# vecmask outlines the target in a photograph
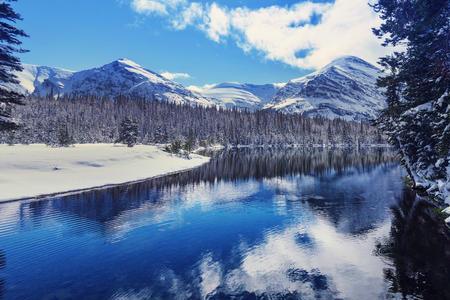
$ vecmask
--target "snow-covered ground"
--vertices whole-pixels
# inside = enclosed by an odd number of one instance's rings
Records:
[[[88,144],[65,148],[54,148],[43,145],[18,145],[14,146],[0,145],[0,202],[19,199],[72,191],[136,181],[193,168],[208,162],[209,158],[194,154],[191,155],[191,159],[186,159],[163,152],[155,146],[147,146],[141,145],[130,148],[121,145],[101,144]]]

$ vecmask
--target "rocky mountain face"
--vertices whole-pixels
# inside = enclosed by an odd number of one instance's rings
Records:
[[[161,101],[165,101],[182,104],[212,105],[212,101],[190,91],[181,85],[165,78],[157,73],[148,70],[128,59],[120,59],[100,67],[77,72],[73,72],[55,68],[29,65],[24,65],[24,71],[18,74],[19,79],[21,83],[19,88],[28,93],[42,96],[51,94],[56,95],[74,94],[79,95],[93,95],[109,97],[115,97],[120,95],[142,97]]]
[[[43,66],[38,66],[34,65],[24,64],[23,66],[24,70],[21,72],[16,74],[20,82],[19,86],[13,86],[16,90],[26,94],[46,94],[47,92],[51,92],[52,88],[63,89],[66,81],[72,76],[74,72],[67,70],[62,69]]]
[[[355,121],[372,119],[376,117],[378,111],[385,106],[384,98],[381,92],[376,85],[377,78],[380,74],[380,70],[374,66],[359,58],[351,56],[347,56],[335,60],[323,68],[313,73],[298,79],[292,80],[279,90],[270,103],[263,108],[267,109],[271,109],[287,113],[298,113],[310,116],[321,116],[333,119],[338,118]]]

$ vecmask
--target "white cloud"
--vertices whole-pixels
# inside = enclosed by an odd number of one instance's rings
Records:
[[[132,0],[131,5],[132,9],[139,13],[146,14],[159,14],[164,15],[168,14],[168,9],[174,9],[182,5],[186,4],[186,0]]]
[[[184,79],[188,79],[192,77],[187,73],[174,73],[166,71],[164,72],[162,72],[161,75],[162,76],[167,79],[169,80]]]
[[[281,62],[296,67],[318,69],[339,56],[348,55],[356,55],[373,63],[377,62],[378,57],[386,53],[387,49],[382,48],[379,41],[372,33],[371,28],[378,26],[380,20],[365,1],[357,0],[337,0],[332,3],[320,3],[309,1],[303,1],[290,6],[272,6],[253,9],[242,7],[231,8],[212,2],[205,4],[183,0],[133,0],[132,6],[138,13],[153,13],[158,12],[166,15],[172,27],[177,30],[183,30],[190,25],[202,31],[214,42],[220,43],[228,39],[233,41],[245,52],[255,51],[263,54],[266,59]],[[318,18],[320,22],[311,21]]]
[[[171,21],[172,26],[177,30],[181,30],[185,29],[188,25],[192,25],[203,18],[205,12],[202,4],[194,2],[195,3],[192,3],[187,7],[177,16]]]
[[[240,38],[238,45],[246,51],[257,50],[265,54],[265,57],[270,60],[280,61],[293,66],[302,67],[312,67],[303,60],[296,57],[296,52],[313,47],[313,36],[309,32],[315,27],[307,24],[312,16],[322,14],[331,8],[330,4],[321,4],[315,3],[303,2],[288,8],[275,6],[253,10],[242,8],[235,9],[231,14],[232,25]],[[306,24],[301,26],[297,24]]]
[[[215,3],[213,3],[209,8],[206,18],[204,18],[204,24],[201,25],[201,28],[208,34],[209,38],[216,42],[219,42],[222,36],[227,36],[230,32],[230,12],[229,12]]]

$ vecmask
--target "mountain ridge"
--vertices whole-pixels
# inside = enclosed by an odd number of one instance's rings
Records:
[[[199,93],[204,96],[209,98],[216,99],[216,103],[226,108],[236,108],[247,109],[253,111],[263,108],[264,105],[270,102],[280,87],[280,84],[257,84],[233,82],[225,82],[220,84],[208,85],[201,87],[192,86],[187,88],[194,92]]]
[[[378,111],[385,106],[383,97],[376,85],[377,78],[381,71],[376,67],[356,56],[344,56],[334,60],[319,70],[302,77],[293,79],[286,83],[253,84],[247,83],[228,82],[200,87],[193,86],[187,87],[168,79],[157,73],[143,67],[128,58],[121,58],[102,66],[80,71],[73,71],[57,68],[25,64],[23,72],[17,73],[20,83],[15,89],[25,93],[42,96],[74,94],[113,97],[121,95],[144,98],[173,103],[243,109],[254,111],[262,109],[273,110],[285,113],[294,113],[309,116],[323,116],[331,119],[338,118],[355,121],[375,119]]]
[[[265,106],[264,109],[271,109],[287,113],[299,113],[308,116],[323,116],[331,119],[338,118],[355,121],[368,120],[375,118],[379,110],[385,107],[384,98],[381,92],[376,85],[377,79],[381,73],[381,70],[367,62],[355,56],[345,56],[336,59],[321,69],[302,77],[289,81],[274,97],[271,103]]]
[[[130,60],[125,58],[121,58],[105,65],[85,70],[75,72],[57,68],[24,64],[24,71],[17,74],[20,82],[19,88],[28,94],[41,96],[74,94],[79,95],[93,95],[107,97],[113,97],[121,95],[128,96],[134,96],[181,104],[212,105],[211,101],[199,95],[193,93],[181,85],[165,78],[159,74],[149,70]],[[45,76],[38,77],[40,73],[45,73]],[[35,80],[31,80],[34,76]]]

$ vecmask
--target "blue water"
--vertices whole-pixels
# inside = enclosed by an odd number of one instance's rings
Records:
[[[391,223],[390,207],[401,198],[404,186],[402,170],[389,152],[377,151],[348,152],[340,150],[302,150],[268,151],[235,150],[216,155],[210,164],[193,171],[133,185],[57,198],[0,204],[0,298],[11,299],[226,299],[284,298],[295,299],[383,299],[389,292],[389,284],[383,271],[390,263],[375,253],[376,244],[389,235]]]

